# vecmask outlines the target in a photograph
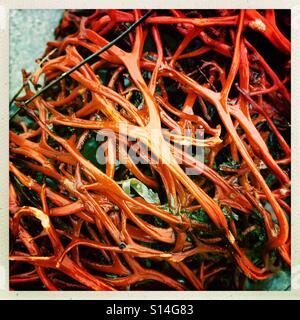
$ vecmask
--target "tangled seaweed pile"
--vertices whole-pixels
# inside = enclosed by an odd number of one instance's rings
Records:
[[[220,289],[244,290],[246,278],[261,281],[290,266],[290,76],[290,48],[288,19],[284,13],[268,10],[156,10],[131,33],[98,57],[85,64],[25,106],[24,102],[34,95],[39,88],[64,73],[114,39],[143,15],[144,10],[66,10],[63,18],[56,30],[56,42],[49,42],[39,70],[32,74],[23,71],[25,95],[14,100],[20,111],[11,119],[10,136],[10,285],[12,290],[210,290]],[[97,155],[100,144],[105,156],[105,164],[99,163]],[[129,147],[144,161],[137,164],[128,152]],[[99,132],[112,132],[99,142]],[[194,154],[199,146],[203,151],[202,159]],[[195,134],[200,128],[204,133],[201,139]],[[186,169],[193,169],[194,175],[188,175]],[[138,140],[148,151],[137,145]]]

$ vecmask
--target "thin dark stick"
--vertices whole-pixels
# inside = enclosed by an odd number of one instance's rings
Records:
[[[48,84],[39,91],[34,95],[24,102],[23,105],[26,105],[33,101],[35,98],[39,96],[48,89],[75,71],[83,65],[91,60],[95,57],[104,52],[114,45],[114,44],[125,36],[133,30],[140,24],[151,14],[153,10],[149,10],[148,12],[134,23],[126,30],[121,34],[109,43],[76,65],[66,72],[61,74],[60,76]],[[10,118],[10,121],[20,110],[19,108]]]
[[[11,106],[15,100],[17,98],[24,88],[29,82],[29,80],[32,78],[28,78],[22,85],[20,88],[13,97],[10,101],[9,104],[9,106]]]
[[[22,91],[32,78],[33,77],[33,73],[32,75],[28,77],[26,81],[24,82],[20,88],[9,102],[9,106],[11,106],[15,100],[19,95]],[[47,60],[48,60],[51,55],[56,51],[57,51],[57,48],[55,48],[48,54],[39,62],[39,64],[40,68],[42,64]]]

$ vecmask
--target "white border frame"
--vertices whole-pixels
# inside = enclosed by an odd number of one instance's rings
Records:
[[[254,1],[246,0],[232,0],[225,3],[221,0],[190,0],[186,1],[172,0],[129,0],[125,1],[119,0],[112,3],[107,0],[91,0],[87,1],[77,0],[49,0],[45,1],[29,0],[0,0],[0,126],[0,240],[0,299],[30,299],[57,300],[61,299],[98,300],[119,300],[128,299],[137,300],[154,299],[165,300],[169,299],[174,300],[222,300],[243,299],[247,300],[258,299],[300,299],[300,183],[297,163],[300,167],[300,105],[300,66],[299,59],[300,43],[296,40],[300,38],[300,5],[297,0],[258,0]],[[8,291],[8,245],[9,241],[8,214],[8,143],[9,119],[8,115],[9,95],[9,52],[8,47],[9,39],[8,35],[9,29],[9,9],[38,9],[99,8],[100,4],[104,8],[208,8],[259,8],[292,9],[292,15],[292,220],[291,224],[292,240],[292,286],[290,291],[206,291],[200,292],[196,291],[176,292],[170,291],[106,292],[102,291],[92,292],[84,292],[76,291],[72,292],[22,291]]]

